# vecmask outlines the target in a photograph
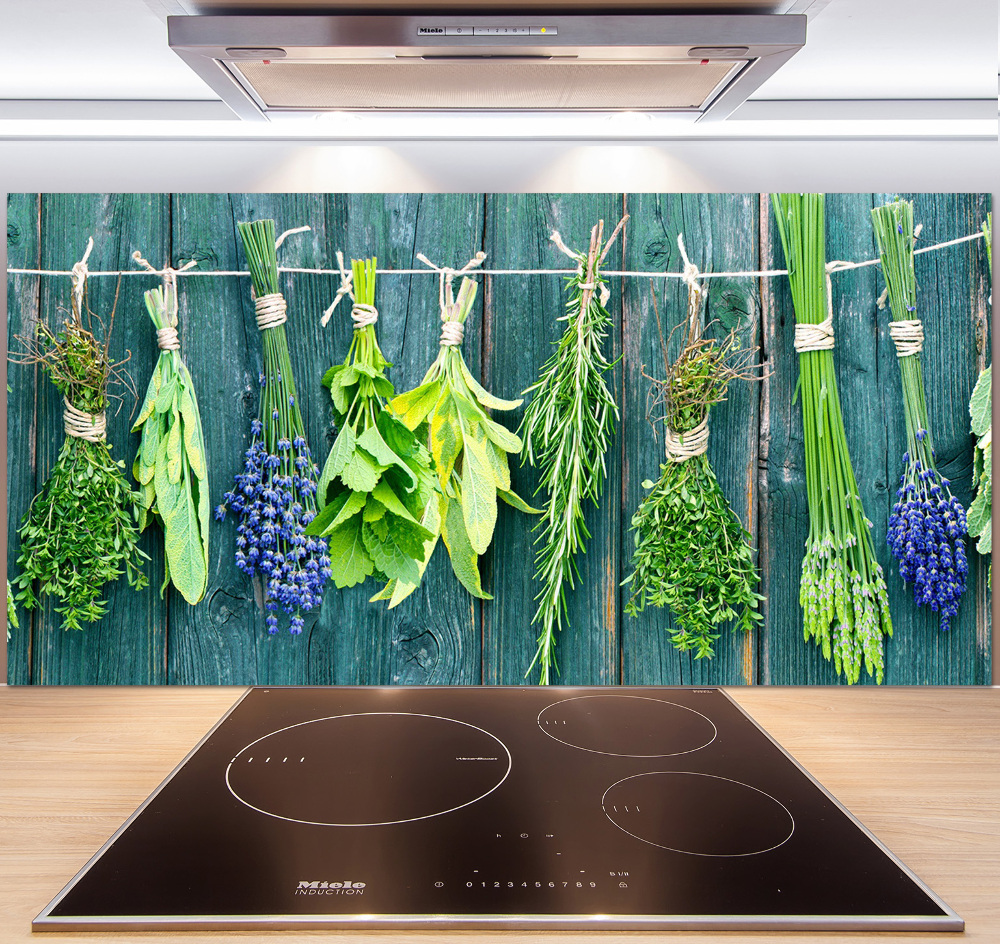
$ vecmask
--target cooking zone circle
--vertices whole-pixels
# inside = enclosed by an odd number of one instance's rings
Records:
[[[714,723],[698,711],[667,701],[635,695],[593,695],[569,698],[548,706],[539,713],[537,723],[543,732],[561,743],[586,751],[614,756],[645,758],[675,756],[699,750],[712,743],[718,734]]]
[[[613,824],[636,839],[667,850],[703,856],[730,857],[746,856],[771,851],[786,842],[794,832],[794,819],[784,804],[761,790],[737,781],[713,775],[689,772],[653,772],[635,775],[618,781],[605,792],[602,801],[603,810]]]
[[[274,731],[248,744],[228,763],[225,782],[233,796],[248,807],[269,816],[310,825],[351,826],[389,825],[430,818],[468,806],[490,794],[506,779],[511,767],[511,753],[497,737],[474,725],[439,716],[411,713],[382,712],[341,715],[304,722]]]

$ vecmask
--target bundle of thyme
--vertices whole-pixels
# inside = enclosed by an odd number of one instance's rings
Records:
[[[720,342],[703,337],[701,327],[702,290],[694,281],[689,286],[688,331],[682,351],[672,364],[667,361],[667,345],[660,333],[665,369],[664,380],[650,378],[657,392],[654,403],[662,405],[667,461],[661,465],[659,481],[643,480],[642,487],[650,490],[631,519],[636,549],[632,560],[634,571],[622,582],[632,589],[625,611],[634,617],[648,605],[671,608],[680,627],[670,637],[678,651],[694,651],[696,659],[713,658],[716,626],[735,617],[746,632],[763,619],[757,607],[763,597],[756,592],[759,579],[747,532],[727,502],[707,456],[709,406],[724,400],[729,383],[734,379],[759,379],[759,371],[751,365],[752,351],[742,350],[735,328]],[[653,302],[658,328],[661,322],[654,294]]]
[[[140,445],[133,464],[133,475],[140,486],[139,529],[144,530],[150,518],[158,519],[164,533],[165,569],[161,595],[171,581],[189,604],[196,604],[205,596],[208,579],[208,545],[211,508],[204,439],[199,408],[191,375],[180,354],[177,330],[177,293],[174,278],[166,278],[162,287],[147,291],[144,296],[147,310],[156,330],[160,353],[147,389],[146,397],[132,431],[142,430]]]
[[[512,491],[507,453],[519,453],[523,445],[519,437],[491,419],[485,410],[512,410],[521,404],[522,400],[507,401],[491,395],[474,379],[461,353],[464,325],[477,294],[477,282],[463,277],[457,298],[452,298],[450,282],[446,280],[441,292],[442,330],[440,352],[418,387],[393,399],[388,408],[429,447],[440,490],[425,515],[425,523],[435,531],[435,539],[419,569],[422,574],[439,532],[444,539],[456,577],[475,598],[493,599],[482,589],[477,557],[486,551],[492,540],[497,514],[497,498],[526,513],[538,513]],[[392,607],[416,588],[416,584],[393,580],[378,597],[390,599]]]
[[[235,485],[216,510],[216,518],[222,521],[229,507],[239,515],[235,558],[238,567],[249,576],[260,574],[264,584],[267,631],[272,635],[278,631],[278,607],[290,615],[289,632],[297,636],[304,628],[303,613],[320,605],[331,566],[325,541],[305,534],[316,513],[317,469],[305,437],[285,331],[286,303],[279,291],[274,220],[259,220],[236,224],[248,262],[255,299],[256,321],[262,337],[264,368],[259,379],[262,390],[258,417],[251,422],[252,443],[245,455],[244,471],[235,477]]]
[[[519,433],[523,441],[522,459],[542,471],[538,492],[547,492],[541,520],[536,527],[536,579],[541,582],[533,623],[539,626],[536,653],[525,675],[539,665],[539,684],[549,684],[552,671],[558,671],[555,653],[557,633],[562,629],[567,612],[566,594],[580,577],[576,554],[583,551],[590,535],[584,520],[585,502],[599,503],[606,475],[605,455],[620,412],[604,377],[613,366],[602,351],[611,320],[605,307],[608,291],[599,267],[627,219],[626,215],[603,246],[603,220],[593,228],[587,253],[570,251],[554,232],[553,241],[579,264],[578,272],[566,279],[569,298],[566,304],[565,328],[553,354],[543,366],[539,380],[524,392],[533,395],[525,412]]]
[[[385,583],[417,584],[435,532],[423,517],[436,491],[428,450],[414,434],[385,408],[386,401],[395,391],[385,372],[389,365],[378,344],[375,329],[378,314],[375,304],[376,259],[352,260],[354,333],[344,363],[332,366],[321,381],[330,391],[338,432],[319,480],[320,513],[306,531],[327,541],[330,550],[332,575],[338,588],[353,586],[372,576]]]
[[[968,512],[968,533],[977,539],[976,550],[982,555],[991,554],[992,540],[992,457],[992,419],[991,366],[987,366],[980,374],[970,400],[971,431],[978,439],[975,447],[972,483],[977,492]],[[989,269],[992,278],[992,214],[988,214],[983,226],[984,239]],[[991,563],[987,577],[991,585]]]
[[[796,321],[795,331],[800,363],[799,392],[801,396],[804,436],[806,481],[810,523],[800,582],[800,603],[804,612],[803,634],[806,641],[813,640],[849,684],[859,681],[862,666],[881,683],[884,678],[883,635],[893,634],[885,581],[871,542],[871,523],[864,513],[847,446],[833,360],[834,335],[826,272],[824,194],[771,194],[787,265]]]
[[[138,532],[135,517],[136,496],[123,475],[124,462],[112,458],[105,434],[109,380],[125,378],[108,354],[115,311],[106,325],[86,307],[85,274],[76,274],[70,314],[57,333],[40,323],[35,338],[17,338],[26,350],[11,357],[21,364],[39,364],[63,396],[65,441],[51,473],[28,509],[20,527],[21,545],[18,561],[17,601],[30,610],[39,606],[42,594],[55,598],[64,629],[82,629],[82,624],[97,621],[106,613],[106,602],[99,599],[103,586],[126,572],[129,583],[138,590],[147,583],[140,562],[148,557],[137,545]],[[103,333],[103,344],[94,334]]]
[[[915,237],[912,202],[899,200],[871,210],[892,317],[890,332],[894,340],[901,374],[908,447],[902,458],[904,469],[889,522],[887,541],[904,581],[913,585],[914,601],[940,614],[940,630],[948,630],[965,591],[968,568],[964,544],[967,528],[965,511],[950,490],[950,482],[937,471],[920,358],[924,337],[921,321],[916,318],[916,285],[913,256]]]

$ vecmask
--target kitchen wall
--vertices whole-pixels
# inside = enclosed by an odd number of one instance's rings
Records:
[[[995,142],[950,140],[700,141],[615,143],[559,142],[408,142],[331,145],[303,142],[257,141],[74,141],[8,140],[0,143],[0,185],[7,191],[387,191],[605,191],[712,192],[790,189],[838,191],[996,191],[1000,150]],[[5,677],[5,653],[0,646],[0,678]],[[0,299],[5,307],[6,280],[0,280]],[[6,199],[1,199],[0,214],[6,214]],[[6,503],[6,486],[0,497]]]
[[[284,261],[307,266],[326,264],[332,238],[347,238],[352,251],[378,251],[394,268],[410,264],[417,233],[422,247],[436,257],[469,228],[447,222],[472,216],[472,232],[483,232],[495,264],[509,265],[524,252],[531,268],[544,260],[535,257],[551,224],[567,232],[586,228],[592,216],[615,217],[624,202],[632,213],[626,268],[677,268],[673,238],[684,229],[694,254],[704,267],[729,269],[782,264],[764,231],[756,196],[434,198],[425,201],[377,195],[370,199],[157,197],[16,198],[8,230],[14,265],[39,236],[31,234],[40,213],[44,222],[41,245],[44,266],[64,268],[73,262],[68,242],[84,242],[84,231],[99,235],[92,267],[127,267],[127,252],[177,254],[196,244],[209,266],[234,269],[231,217],[276,215],[283,225],[303,220],[334,228],[326,235],[304,238]],[[138,605],[125,593],[111,611],[117,613],[87,635],[63,637],[46,617],[33,635],[18,633],[14,677],[17,681],[517,681],[530,656],[528,568],[517,548],[529,541],[526,529],[509,520],[491,565],[500,603],[461,615],[465,598],[455,600],[458,627],[439,604],[448,598],[446,574],[430,574],[441,587],[423,594],[414,612],[384,620],[359,592],[324,616],[308,657],[266,652],[255,645],[260,621],[230,565],[216,573],[206,611],[192,623],[187,608],[162,605],[149,589]],[[800,470],[789,447],[794,358],[781,325],[791,324],[786,298],[767,294],[762,314],[765,348],[776,370],[767,393],[738,391],[719,410],[713,457],[728,494],[748,493],[735,503],[761,545],[769,628],[760,642],[729,638],[711,670],[671,654],[658,617],[625,621],[615,600],[629,540],[623,540],[622,508],[630,512],[639,499],[638,481],[655,468],[656,450],[644,433],[641,366],[658,360],[645,293],[626,286],[626,297],[615,296],[616,342],[625,348],[622,433],[609,489],[623,496],[620,504],[609,499],[591,526],[597,528],[588,568],[595,593],[583,595],[576,625],[601,611],[607,632],[584,634],[565,662],[566,682],[834,681],[828,666],[814,665],[787,626],[797,622],[794,600],[802,535],[787,536],[803,522]],[[893,476],[899,449],[890,446],[888,462],[880,414],[891,413],[896,397],[895,358],[877,351],[875,323],[858,314],[869,310],[877,292],[875,269],[837,280],[843,304],[851,315],[843,359],[845,391],[855,391],[851,435],[863,448],[854,456],[865,497],[883,534],[887,470]],[[950,376],[946,401],[963,414],[976,370],[974,318],[982,316],[982,258],[967,251],[934,262],[921,257],[931,311],[946,311],[933,376]],[[981,682],[989,653],[982,653],[985,614],[974,582],[961,624],[944,640],[929,614],[913,612],[902,587],[893,587],[894,613],[903,610],[907,641],[894,647],[889,681]],[[530,382],[531,364],[542,361],[552,333],[535,317],[559,302],[533,281],[519,287],[493,281],[489,320],[482,339],[483,372],[513,396]],[[859,258],[872,253],[867,216],[872,200],[859,194],[831,201],[830,252],[836,258]],[[402,384],[416,383],[433,340],[420,341],[421,324],[433,333],[433,318],[418,303],[408,317],[410,289],[402,293],[403,324],[409,325],[404,346],[391,321],[382,329]],[[926,195],[917,199],[932,240],[969,230],[983,213],[982,202]],[[181,318],[188,331],[205,310],[219,331],[241,303],[215,280],[195,280],[186,289]],[[198,330],[185,341],[196,374],[209,377],[221,336],[214,327],[206,343]],[[209,421],[210,452],[223,458],[214,468],[232,475],[222,447],[240,438],[242,426],[217,430]],[[939,432],[939,448],[958,469],[969,437],[960,428]],[[124,323],[134,364],[152,365],[142,324]],[[240,343],[222,358],[233,367],[226,375],[257,375]],[[16,427],[29,429],[34,395],[18,383]],[[324,441],[323,409],[318,401],[308,407],[312,441]],[[309,311],[324,306],[323,286],[301,287],[301,305]],[[758,305],[746,283],[720,288],[721,296],[739,295],[743,310]],[[24,301],[36,297],[31,276],[14,280],[22,299],[14,318],[28,316]],[[56,305],[58,284],[42,281],[41,311]],[[324,353],[305,345],[310,375],[324,368]],[[22,506],[31,480],[16,474],[11,492]],[[462,624],[479,625],[483,642],[469,650]],[[48,425],[55,400],[40,390],[41,426]],[[508,341],[523,339],[532,355],[512,356]],[[759,443],[754,432],[761,402],[768,411]],[[203,408],[220,411],[213,390],[201,393]],[[124,305],[131,310],[137,280],[126,280]],[[354,250],[353,242],[373,240],[379,245]],[[759,482],[755,449],[767,474]]]

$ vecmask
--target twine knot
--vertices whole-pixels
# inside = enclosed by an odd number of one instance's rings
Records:
[[[924,334],[922,323],[919,319],[901,319],[890,322],[889,329],[890,335],[895,344],[897,359],[918,354],[923,350]]]
[[[456,321],[445,320],[442,324],[440,344],[447,346],[460,346],[464,338],[464,323]]]
[[[828,316],[825,320],[817,324],[799,323],[795,324],[794,347],[798,353],[813,351],[832,350],[835,346],[832,316]]]
[[[169,325],[156,331],[157,343],[160,350],[171,351],[180,351],[180,346],[178,332],[176,326]]]
[[[67,436],[82,439],[89,442],[96,443],[104,441],[106,437],[106,416],[104,411],[97,414],[89,414],[76,408],[64,396],[64,430]]]
[[[379,314],[377,309],[374,305],[370,305],[354,302],[351,312],[351,317],[354,323],[355,330],[360,330],[366,326],[376,324]]]
[[[287,305],[283,295],[279,292],[264,295],[255,299],[255,313],[257,325],[260,331],[279,326],[287,322]]]
[[[707,451],[709,436],[708,415],[695,427],[691,430],[682,432],[676,432],[668,426],[665,427],[665,446],[668,459],[673,462],[679,463],[703,454]]]

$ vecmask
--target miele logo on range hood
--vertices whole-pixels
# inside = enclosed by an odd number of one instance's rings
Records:
[[[403,14],[295,16],[169,16],[169,45],[243,118],[258,120],[330,112],[431,112],[564,111],[582,113],[633,110],[687,115],[692,119],[725,118],[805,43],[806,17],[800,14],[550,14],[430,15],[418,12]]]

